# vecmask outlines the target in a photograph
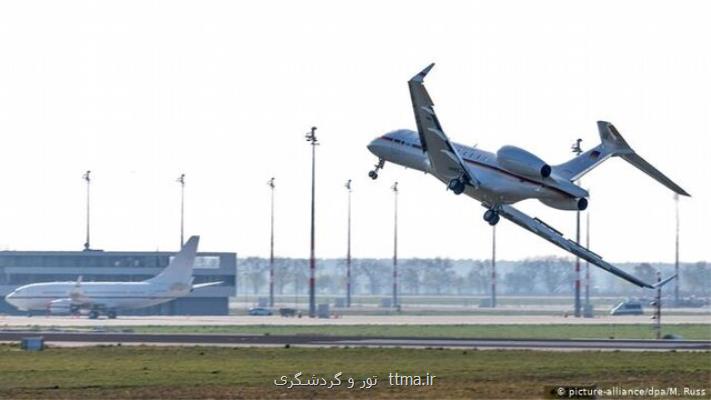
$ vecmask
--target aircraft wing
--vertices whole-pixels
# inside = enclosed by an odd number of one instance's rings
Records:
[[[472,185],[478,185],[477,181],[468,169],[456,149],[445,134],[433,109],[433,103],[423,83],[425,77],[433,67],[433,63],[409,80],[408,84],[420,140],[423,150],[427,154],[432,172],[435,176],[446,181],[464,176]]]
[[[192,286],[192,290],[208,287],[213,286],[219,285],[223,283],[223,281],[218,281],[216,282],[210,282],[197,284],[193,284]]]
[[[654,288],[654,286],[647,283],[604,261],[602,257],[569,239],[566,239],[561,233],[537,218],[532,218],[515,208],[509,205],[503,205],[498,209],[499,215],[505,218],[527,230],[545,239],[559,247],[613,274],[638,286],[645,288]]]

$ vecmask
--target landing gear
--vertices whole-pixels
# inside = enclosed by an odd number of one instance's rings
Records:
[[[452,191],[455,195],[459,195],[465,191],[466,185],[460,178],[451,179],[448,185],[448,189]]]
[[[490,209],[485,212],[483,217],[485,221],[486,221],[492,226],[496,225],[499,221],[500,217],[498,212],[492,209]]]
[[[99,311],[95,310],[91,310],[88,315],[89,319],[98,319],[100,314],[99,315]]]
[[[384,159],[379,159],[377,164],[375,165],[375,169],[370,171],[369,170],[368,176],[372,179],[374,180],[378,178],[378,171],[384,167],[385,161]]]
[[[116,319],[117,315],[117,314],[116,310],[109,310],[107,313],[107,317],[110,319]]]

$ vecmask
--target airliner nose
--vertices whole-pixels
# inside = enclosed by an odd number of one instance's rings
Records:
[[[376,156],[383,159],[388,148],[388,146],[384,142],[383,138],[376,138],[367,145],[368,150]]]
[[[14,303],[15,292],[13,291],[5,296],[4,298],[6,302],[12,305],[16,305]]]

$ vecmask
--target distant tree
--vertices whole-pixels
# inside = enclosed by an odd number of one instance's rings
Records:
[[[706,297],[710,295],[709,286],[711,283],[711,266],[704,261],[702,261],[689,265],[683,270],[682,277],[684,282],[692,293]]]
[[[569,259],[561,257],[550,256],[537,258],[528,259],[523,262],[525,267],[534,269],[537,277],[541,282],[546,294],[551,294],[558,293],[565,288],[572,287],[575,277],[574,265]]]
[[[476,260],[466,276],[466,286],[470,289],[472,293],[480,293],[484,294],[488,292],[490,283],[491,265],[491,261]]]
[[[419,295],[425,270],[423,261],[416,258],[405,260],[402,264],[400,279],[403,292],[410,293],[410,294]]]
[[[380,294],[386,282],[385,266],[381,261],[374,259],[361,259],[356,264],[360,274],[361,273],[366,277],[368,290],[369,294],[373,295]]]
[[[452,262],[450,259],[436,258],[434,259],[423,260],[425,267],[424,277],[423,281],[429,293],[439,295],[446,291],[451,287],[455,274],[452,268]]]
[[[258,294],[263,288],[267,282],[268,260],[257,257],[249,257],[241,260],[240,265],[241,276],[248,282],[254,295]]]
[[[508,292],[512,294],[531,294],[535,289],[536,277],[536,273],[535,269],[522,263],[516,265],[513,271],[506,274],[503,281]]]

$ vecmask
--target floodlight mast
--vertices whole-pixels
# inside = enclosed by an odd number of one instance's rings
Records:
[[[496,305],[496,225],[492,225],[492,248],[491,271],[491,302],[490,306],[495,309]]]
[[[347,244],[346,267],[347,268],[346,275],[346,307],[349,308],[351,307],[352,286],[351,277],[351,266],[352,262],[351,257],[351,210],[352,180],[349,178],[345,185],[348,192],[347,219]]]
[[[274,239],[274,200],[275,178],[271,177],[267,184],[270,188],[271,196],[270,228],[270,248],[269,281],[269,303],[270,307],[274,307]]]
[[[586,259],[585,264],[585,303],[589,310],[592,310],[590,300],[591,279],[590,276],[590,264]],[[588,209],[586,212],[586,248],[590,249],[590,212]],[[586,313],[585,317],[592,317],[592,315]]]
[[[391,188],[394,194],[394,231],[393,254],[393,293],[392,306],[397,309],[399,308],[398,295],[398,252],[398,197],[399,191],[398,186],[398,182],[396,181]]]
[[[679,214],[679,196],[675,192],[674,196],[675,204],[676,230],[675,241],[675,273],[677,277],[675,284],[674,295],[675,302],[674,306],[679,308],[680,304],[679,281],[679,237],[680,232],[679,225],[680,227]]]
[[[317,127],[314,126],[305,136],[307,141],[312,145],[312,160],[311,183],[311,220],[310,243],[310,256],[309,267],[310,271],[309,286],[309,317],[313,318],[316,317],[315,290],[315,151],[318,141],[315,134]]]
[[[86,182],[86,237],[84,245],[84,250],[86,251],[90,250],[90,194],[90,190],[91,176],[90,178],[91,171],[87,170],[82,177]]]
[[[581,276],[580,269],[580,257],[576,256],[575,269],[574,305],[574,313],[575,317],[581,317],[581,303],[580,294],[581,289],[580,280]],[[578,156],[582,153],[581,142],[583,140],[579,137],[571,147],[572,152]],[[576,243],[580,245],[580,210],[576,210]],[[580,185],[580,180],[578,180],[578,185]]]

